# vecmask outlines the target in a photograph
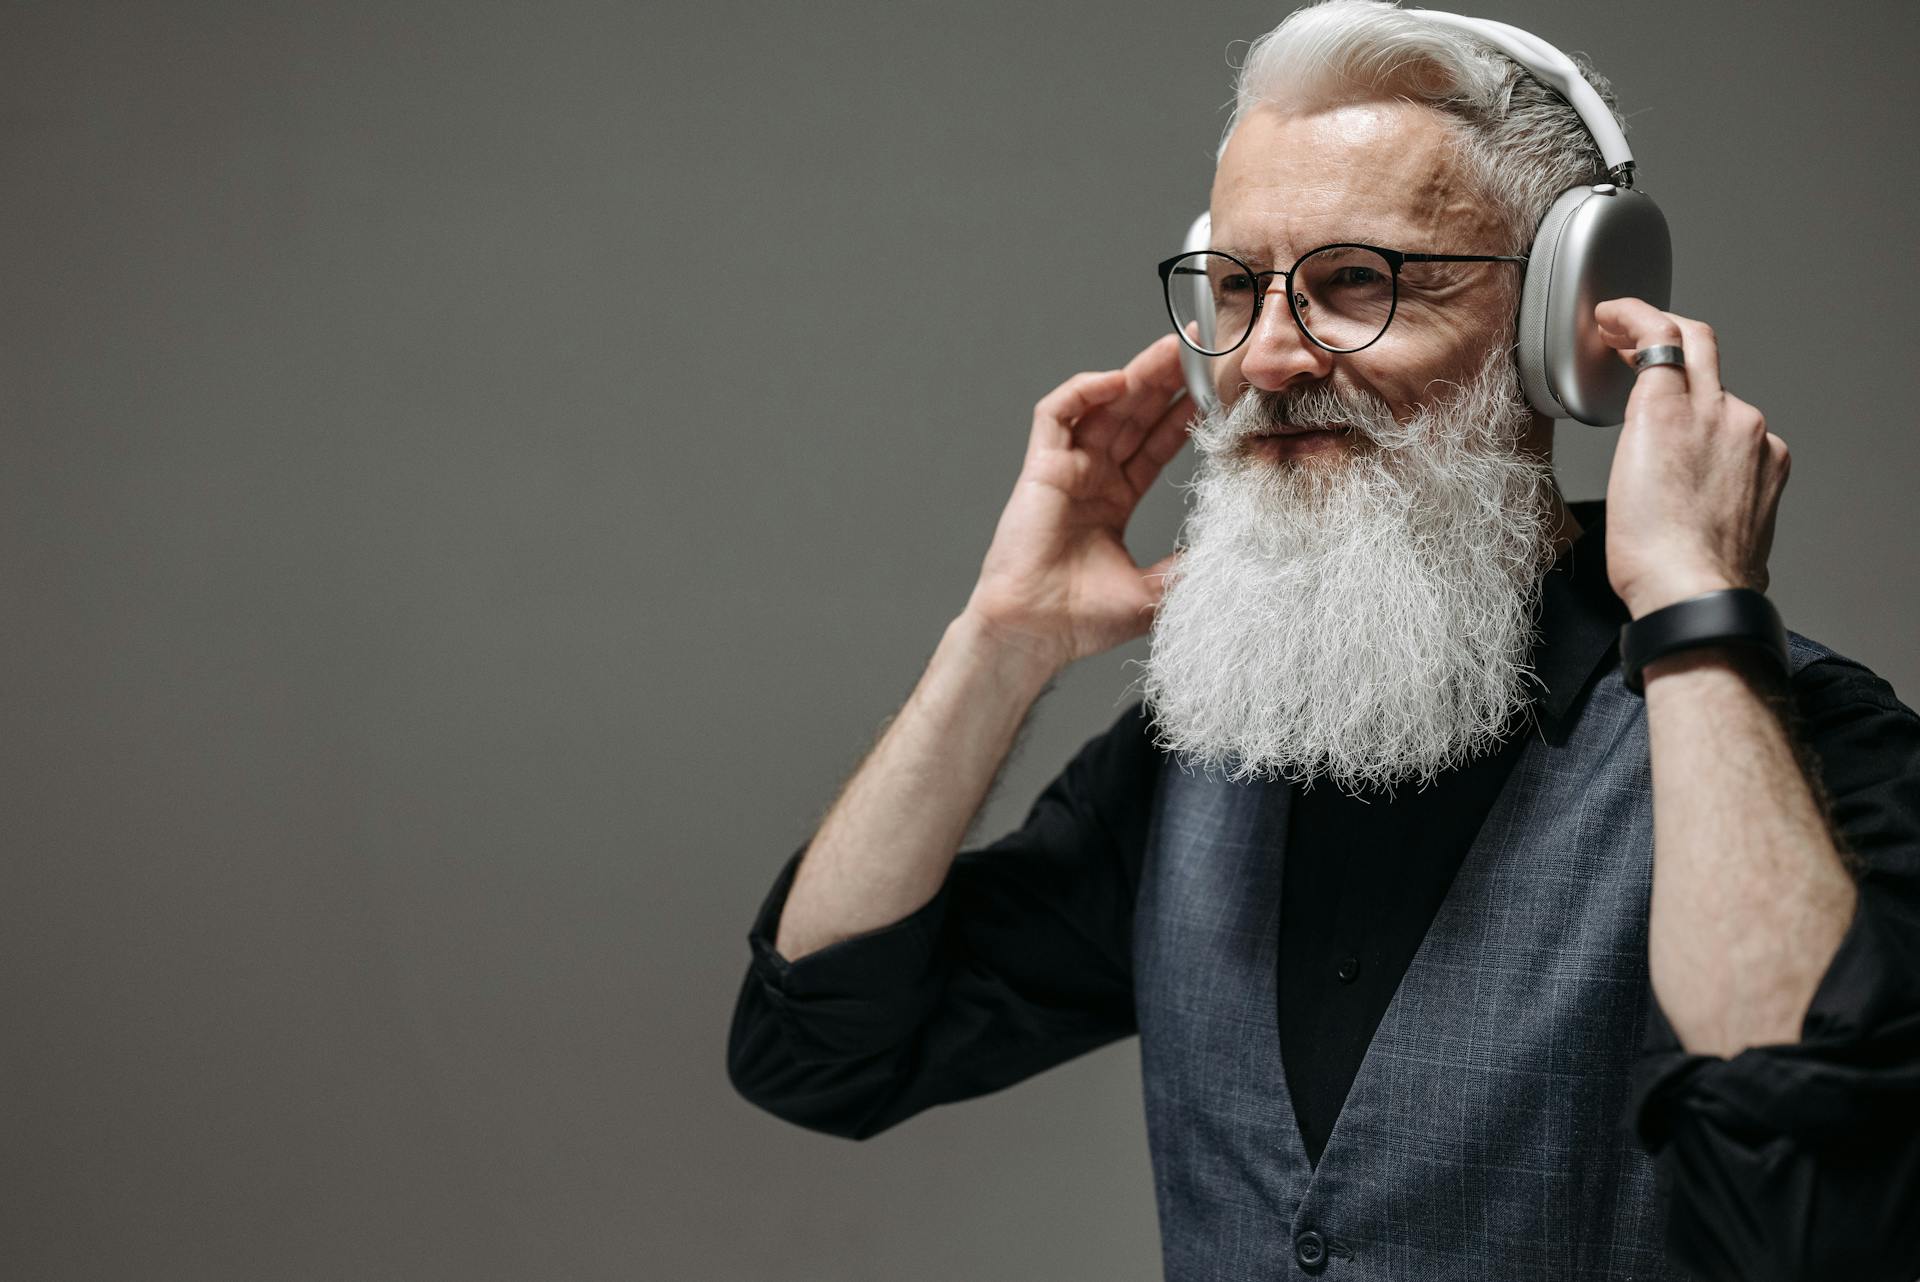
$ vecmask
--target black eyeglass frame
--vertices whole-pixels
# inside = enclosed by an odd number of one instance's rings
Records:
[[[1189,250],[1165,260],[1157,265],[1169,318],[1183,345],[1203,356],[1226,356],[1247,341],[1258,324],[1265,296],[1271,287],[1255,289],[1253,308],[1246,331],[1231,347],[1211,352],[1189,341],[1174,310],[1171,281],[1175,266],[1184,259],[1203,253],[1214,254],[1238,265],[1253,279],[1280,277],[1285,280],[1288,311],[1306,340],[1332,354],[1346,354],[1361,351],[1379,341],[1397,314],[1398,282],[1402,266],[1409,262],[1529,262],[1528,256],[1443,254],[1404,252],[1358,242],[1336,242],[1314,248],[1299,256],[1289,269],[1256,271],[1236,256],[1214,249]],[[1310,332],[1295,303],[1292,279],[1300,264],[1322,251],[1341,248],[1355,248],[1373,252],[1390,264],[1392,295],[1388,316],[1372,339],[1356,347],[1339,349],[1321,341]]]

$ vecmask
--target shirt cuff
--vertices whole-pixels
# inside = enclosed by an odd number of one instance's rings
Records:
[[[1650,997],[1645,1051],[1634,1068],[1631,1108],[1633,1130],[1645,1150],[1656,1155],[1690,1117],[1705,1117],[1729,1133],[1760,1141],[1781,1136],[1808,1145],[1848,1143],[1891,1124],[1912,1125],[1920,1116],[1920,992],[1916,992],[1913,929],[1895,907],[1863,894],[1850,927],[1811,1001],[1799,1042],[1746,1048],[1731,1059],[1685,1052],[1655,999]]]
[[[788,859],[761,906],[748,935],[751,974],[787,1034],[796,1063],[842,1062],[894,1049],[910,1037],[939,995],[939,940],[949,898],[946,885],[924,906],[892,924],[824,946],[793,961],[783,956],[773,944],[796,871],[808,848],[804,845]]]

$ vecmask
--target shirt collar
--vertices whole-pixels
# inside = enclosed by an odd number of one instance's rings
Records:
[[[1611,588],[1605,560],[1605,499],[1569,503],[1568,507],[1582,528],[1576,541],[1564,551],[1544,578],[1533,668],[1541,687],[1535,699],[1542,726],[1557,743],[1567,727],[1568,715],[1594,678],[1615,663],[1619,630],[1631,614]]]

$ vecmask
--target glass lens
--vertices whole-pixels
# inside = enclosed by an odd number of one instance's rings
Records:
[[[1224,255],[1203,251],[1182,256],[1174,265],[1167,278],[1167,301],[1172,322],[1189,344],[1206,354],[1217,355],[1233,349],[1245,338],[1251,328],[1256,290],[1269,286],[1268,277],[1254,278],[1243,265]]]
[[[1333,246],[1315,252],[1300,262],[1294,272],[1292,306],[1304,329],[1320,344],[1339,351],[1350,351],[1365,347],[1379,337],[1394,313],[1395,285],[1392,266],[1376,252],[1355,246]]]

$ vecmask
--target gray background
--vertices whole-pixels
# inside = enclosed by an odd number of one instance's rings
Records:
[[[752,911],[960,608],[1021,459],[1032,402],[1073,371],[1117,365],[1162,330],[1152,271],[1204,200],[1228,91],[1228,43],[1271,27],[1285,6],[1122,4],[94,4],[69,1],[0,10],[1,564],[4,580],[0,913],[0,1275],[9,1278],[1150,1279],[1159,1273],[1133,1041],[857,1145],[788,1128],[733,1096],[722,1061]],[[1914,463],[1916,17],[1907,5],[1488,4],[1476,9],[1592,54],[1620,89],[1645,174],[1677,233],[1676,308],[1718,326],[1729,386],[1765,409],[1796,455],[1774,557],[1775,595],[1791,625],[1871,664],[1910,700],[1920,684],[1908,494]],[[980,831],[1003,832],[1074,748],[1116,714],[1138,645],[1080,666],[1044,704]],[[1133,528],[1142,561],[1170,546],[1192,457],[1179,458]],[[1615,433],[1573,428],[1560,443],[1569,494],[1600,494]]]

